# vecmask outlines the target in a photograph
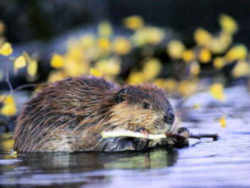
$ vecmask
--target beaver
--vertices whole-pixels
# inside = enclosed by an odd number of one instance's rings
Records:
[[[81,76],[83,77],[69,78],[49,84],[28,101],[25,105],[17,119],[17,123],[14,133],[14,141],[15,139],[14,149],[19,152],[51,152],[62,151],[66,152],[87,151],[102,151],[106,152],[115,151],[127,151],[131,150],[140,151],[158,145],[167,144],[163,141],[152,144],[148,139],[122,138],[102,138],[100,132],[119,129],[123,129],[138,132],[142,132],[145,134],[159,134],[171,132],[177,129],[174,124],[175,116],[173,108],[167,98],[166,94],[162,89],[150,84],[145,84],[136,86],[128,85],[121,86],[117,84],[107,81],[102,78]]]

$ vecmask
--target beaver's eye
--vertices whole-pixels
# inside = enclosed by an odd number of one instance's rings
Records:
[[[149,109],[150,108],[150,104],[146,102],[143,103],[143,108],[145,109]]]
[[[173,113],[169,113],[169,114],[164,116],[164,122],[168,124],[173,124],[175,119],[175,117]]]
[[[116,103],[120,103],[124,101],[125,101],[125,96],[127,92],[127,88],[124,88],[119,91],[118,92],[115,96],[115,98],[114,99]]]

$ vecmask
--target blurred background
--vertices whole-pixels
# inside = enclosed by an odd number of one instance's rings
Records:
[[[224,87],[240,84],[248,85],[249,71],[249,54],[248,50],[250,39],[248,35],[250,28],[248,21],[250,17],[250,2],[244,0],[232,1],[220,0],[186,1],[182,0],[134,1],[120,1],[108,0],[104,1],[92,0],[45,0],[41,1],[31,0],[0,1],[0,62],[1,115],[9,117],[15,116],[23,102],[34,92],[38,91],[44,82],[53,82],[71,76],[91,75],[104,78],[123,84],[139,84],[147,82],[153,83],[167,91],[170,96],[184,99],[195,93],[208,90],[217,101],[225,101]],[[14,99],[16,94],[18,99]]]

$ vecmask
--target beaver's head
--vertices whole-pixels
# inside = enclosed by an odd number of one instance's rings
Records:
[[[140,86],[126,86],[122,88],[115,94],[113,99],[116,104],[111,108],[112,113],[111,114],[112,129],[121,128],[133,131],[141,131],[146,132],[150,134],[156,134],[165,133],[171,131],[175,118],[174,114],[173,109],[168,100],[165,93],[160,89],[154,86],[148,85],[144,85]]]
[[[164,91],[154,86],[150,85],[142,85],[140,86],[126,86],[122,88],[113,95],[111,100],[113,105],[109,110],[111,111],[109,118],[110,118],[105,127],[104,131],[128,130],[136,132],[140,132],[148,134],[162,134],[171,132],[176,129],[174,125],[175,117],[172,107],[168,100]],[[101,151],[114,151],[137,150],[143,150],[155,145],[156,144],[162,145],[160,140],[154,143],[146,139],[141,139],[126,137],[117,137],[115,138],[103,139],[99,146]]]

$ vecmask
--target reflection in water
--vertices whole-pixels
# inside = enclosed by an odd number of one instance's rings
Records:
[[[158,168],[162,168],[168,166],[172,166],[175,162],[177,158],[177,152],[174,150],[170,151],[162,150],[157,150],[141,153],[132,152],[126,153],[98,153],[94,152],[84,153],[76,153],[72,154],[64,153],[37,153],[23,154],[18,156],[22,161],[20,165],[23,166],[29,167],[33,170],[51,171],[52,169],[55,173],[57,171],[64,170],[64,172],[74,173],[78,172],[94,170],[103,169],[139,169]]]
[[[167,151],[158,149],[146,152],[137,153],[135,152],[111,153],[97,153],[95,152],[67,154],[69,153],[35,153],[19,154],[16,159],[10,159],[12,156],[7,152],[0,154],[0,159],[9,158],[9,160],[3,160],[0,164],[0,171],[2,172],[0,176],[0,184],[5,185],[18,185],[22,187],[41,185],[51,187],[52,184],[58,184],[66,186],[75,187],[103,182],[104,183],[110,183],[113,179],[113,173],[117,174],[121,173],[120,169],[125,169],[130,170],[134,169],[141,170],[145,169],[162,168],[173,165],[177,160],[178,154],[176,150]],[[7,148],[1,146],[1,152]]]

